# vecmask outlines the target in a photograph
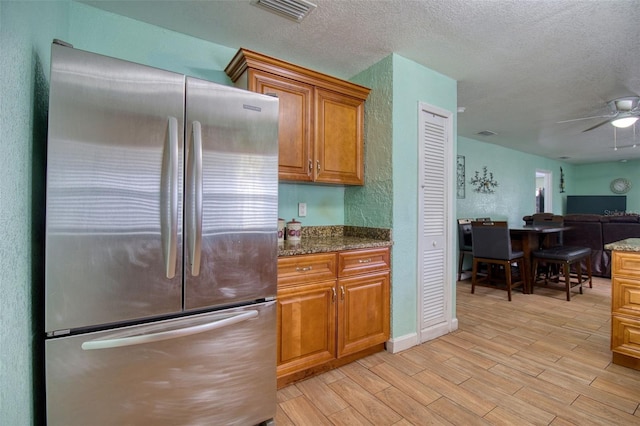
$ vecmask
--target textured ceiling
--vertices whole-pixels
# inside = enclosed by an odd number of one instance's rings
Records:
[[[640,94],[640,3],[636,0],[327,0],[311,0],[318,6],[303,22],[297,23],[256,7],[251,0],[172,1],[168,0],[81,1],[112,12],[230,47],[244,47],[343,78],[347,79],[394,52],[458,81],[458,105],[467,109],[458,116],[458,135],[552,158],[569,157],[568,162],[579,163],[640,159],[640,124],[637,129],[638,148],[634,148],[634,128],[618,130],[615,152],[613,126],[608,124],[588,132],[582,133],[601,119],[594,119],[561,124],[556,121],[608,113],[606,102],[615,98]],[[484,129],[497,134],[489,137],[476,135]]]

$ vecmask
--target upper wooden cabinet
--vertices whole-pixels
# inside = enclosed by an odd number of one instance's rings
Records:
[[[371,89],[241,48],[225,70],[236,86],[260,93],[277,96],[280,101],[279,132],[279,176],[280,180],[355,185],[364,185],[364,103]]]

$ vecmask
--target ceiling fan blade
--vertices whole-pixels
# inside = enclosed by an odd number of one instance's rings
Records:
[[[602,115],[586,117],[579,118],[566,120],[556,122],[556,124],[559,124],[572,122],[586,120],[598,118],[605,118],[609,119],[613,118],[618,114],[612,115],[614,114],[610,114],[608,115]]]
[[[586,132],[597,128],[606,124],[610,122],[610,120],[606,120],[606,121],[601,122],[593,126],[582,131],[582,132]]]

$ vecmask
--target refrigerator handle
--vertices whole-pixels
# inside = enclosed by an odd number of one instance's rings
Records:
[[[188,195],[189,199],[187,205],[188,210],[186,214],[187,226],[187,234],[189,254],[189,261],[191,265],[191,276],[198,276],[200,271],[202,232],[202,214],[203,206],[202,202],[203,194],[202,159],[202,142],[201,123],[197,121],[193,121],[192,126],[192,131],[191,146],[189,150],[189,158],[187,171],[188,187]]]
[[[163,159],[161,182],[161,233],[163,252],[164,256],[166,277],[170,279],[175,277],[176,271],[177,247],[178,185],[178,122],[176,117],[168,117],[168,132]]]
[[[95,340],[83,342],[81,346],[82,350],[93,350],[106,349],[144,344],[179,338],[210,331],[222,328],[248,320],[257,317],[260,313],[256,310],[250,310],[235,315],[203,324],[177,329],[148,334],[142,334],[118,338]]]

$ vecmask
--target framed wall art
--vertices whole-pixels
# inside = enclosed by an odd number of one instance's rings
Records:
[[[457,155],[457,168],[456,166],[457,175],[456,190],[458,199],[465,199],[465,157],[461,155]]]

